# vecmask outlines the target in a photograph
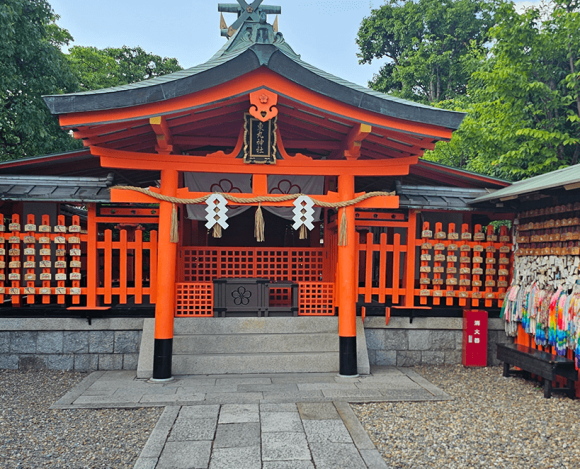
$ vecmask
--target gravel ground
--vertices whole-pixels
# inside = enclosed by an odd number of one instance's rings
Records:
[[[517,377],[502,378],[502,367],[484,368],[466,368],[459,366],[414,367],[417,372],[452,396],[455,400],[442,402],[372,403],[352,406],[364,427],[390,467],[401,468],[478,468],[483,467],[520,468],[578,468],[580,464],[580,446],[577,441],[580,430],[580,401],[569,399],[560,394],[553,394],[551,399],[544,399],[540,384]]]
[[[164,408],[153,408],[129,410],[114,409],[94,410],[87,409],[71,410],[49,410],[50,406],[87,375],[81,373],[40,371],[34,372],[0,371],[0,468],[132,468]]]

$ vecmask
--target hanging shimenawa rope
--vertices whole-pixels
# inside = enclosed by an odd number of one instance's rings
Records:
[[[110,189],[135,191],[149,196],[158,200],[168,202],[173,204],[171,235],[171,242],[178,242],[177,227],[177,217],[175,204],[197,204],[205,202],[212,194],[208,194],[197,198],[187,199],[163,195],[144,188],[129,186],[115,186]],[[306,194],[289,194],[278,196],[259,196],[247,198],[243,198],[237,197],[229,193],[220,193],[225,199],[235,204],[246,204],[268,202],[280,202],[294,200]],[[349,200],[337,202],[327,202],[318,200],[311,196],[305,195],[313,201],[315,205],[325,208],[331,208],[335,209],[344,208],[358,203],[369,198],[384,196],[394,196],[395,192],[374,191],[359,196]],[[345,210],[343,210],[339,231],[339,246],[346,246],[347,240],[347,225]],[[216,223],[214,226],[214,237],[221,237],[221,227],[215,228],[220,225]],[[258,210],[256,213],[256,226],[258,223]],[[257,208],[261,213],[261,205]],[[256,238],[258,234],[256,229]]]
[[[260,202],[256,211],[255,216],[255,232],[254,234],[257,242],[264,242],[265,240],[264,229],[265,231],[265,224],[262,211],[261,204]]]

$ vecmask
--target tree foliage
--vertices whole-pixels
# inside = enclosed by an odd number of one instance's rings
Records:
[[[493,46],[479,68],[470,78],[467,98],[440,104],[445,107],[465,110],[469,113],[450,143],[440,143],[427,158],[510,179],[517,180],[554,170],[578,162],[580,151],[580,16],[576,0],[561,0],[552,4],[546,16],[536,7],[519,14],[511,3],[504,5],[497,25],[491,31]]]
[[[105,48],[101,50],[94,47],[75,46],[70,49],[69,60],[71,68],[77,79],[80,90],[91,90],[128,84],[182,70],[176,58],[163,58],[159,56],[145,51],[140,47]]]
[[[53,117],[42,99],[43,95],[67,93],[127,84],[180,70],[179,62],[173,58],[163,58],[145,51],[139,47],[109,48],[102,50],[92,47],[73,46],[68,55],[61,51],[74,40],[69,32],[56,24],[57,17],[46,0],[1,0],[0,5],[0,123],[0,160],[7,160],[58,152],[82,147],[82,145],[59,127],[58,120]]]
[[[360,63],[369,63],[376,59],[386,58],[387,62],[368,84],[371,88],[411,100],[434,103],[464,94],[470,75],[478,64],[474,56],[474,51],[482,51],[488,40],[488,31],[493,24],[495,11],[498,5],[495,1],[479,0],[387,0],[383,6],[372,11],[370,16],[363,20],[356,40],[360,51],[358,55]]]
[[[72,91],[76,90],[76,82],[60,49],[72,39],[68,32],[58,27],[55,23],[57,17],[45,0],[3,0],[0,4],[0,106],[0,160],[13,159],[22,157],[49,153],[78,146],[66,133],[60,129],[57,122],[50,114],[40,96],[44,95]]]

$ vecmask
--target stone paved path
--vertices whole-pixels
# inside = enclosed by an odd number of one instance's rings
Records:
[[[135,465],[136,469],[198,468],[208,469],[233,468],[288,469],[387,468],[385,463],[349,406],[348,402],[363,402],[449,400],[449,396],[410,369],[377,366],[369,375],[356,378],[343,378],[331,373],[299,374],[182,376],[164,384],[135,379],[136,372],[94,372],[55,403],[51,408],[93,408],[167,406]]]

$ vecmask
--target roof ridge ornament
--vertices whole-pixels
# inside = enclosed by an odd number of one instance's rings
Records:
[[[259,43],[273,43],[278,29],[278,21],[276,16],[275,25],[275,31],[271,24],[267,24],[267,14],[273,14],[277,15],[281,13],[281,7],[277,6],[261,5],[264,0],[254,0],[250,5],[244,0],[237,0],[238,4],[218,4],[218,10],[221,14],[220,19],[220,23],[221,35],[230,38],[246,23],[248,23],[247,34],[244,35],[245,38]],[[223,12],[228,13],[237,13],[237,19],[228,27],[223,17]]]

